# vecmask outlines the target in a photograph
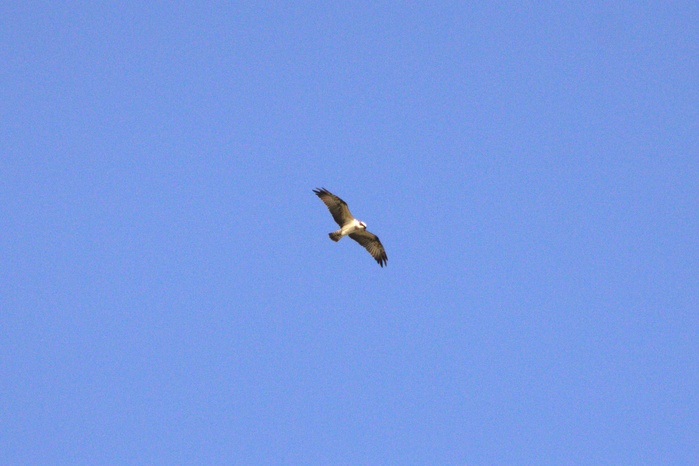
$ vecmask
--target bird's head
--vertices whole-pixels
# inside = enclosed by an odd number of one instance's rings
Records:
[[[366,230],[367,226],[367,224],[365,222],[361,221],[359,223],[359,228]]]

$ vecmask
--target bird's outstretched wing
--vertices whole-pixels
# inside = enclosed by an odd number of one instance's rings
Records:
[[[339,226],[342,226],[354,219],[346,203],[337,196],[331,193],[324,188],[319,189],[314,189],[313,191],[325,204],[328,208],[334,219]]]
[[[352,239],[356,241],[366,249],[378,263],[382,267],[387,264],[387,256],[384,247],[377,236],[365,230],[359,230],[349,235]]]

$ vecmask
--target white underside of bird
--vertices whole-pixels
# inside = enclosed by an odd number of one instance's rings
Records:
[[[352,220],[344,225],[338,230],[329,234],[330,238],[334,241],[339,241],[343,237],[351,234],[360,230],[366,230],[366,223],[363,222],[356,219],[352,219]]]

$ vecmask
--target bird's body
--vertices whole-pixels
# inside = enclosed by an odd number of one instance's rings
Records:
[[[384,248],[378,237],[366,230],[367,224],[353,217],[346,203],[341,199],[323,188],[319,189],[315,189],[314,192],[327,206],[340,229],[329,234],[330,239],[336,242],[345,236],[349,236],[365,248],[379,264],[382,268],[387,262],[387,256]]]
[[[362,222],[356,219],[352,220],[344,225],[338,230],[329,234],[330,239],[336,242],[340,240],[343,237],[349,235],[358,231],[366,228],[366,225]]]

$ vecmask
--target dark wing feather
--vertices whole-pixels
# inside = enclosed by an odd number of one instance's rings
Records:
[[[356,241],[366,249],[379,264],[382,268],[387,262],[387,256],[384,247],[377,236],[365,230],[361,230],[350,234],[349,237]]]
[[[346,203],[337,196],[331,193],[324,188],[319,189],[314,189],[313,192],[325,203],[337,224],[342,227],[344,225],[348,222],[354,219]]]

